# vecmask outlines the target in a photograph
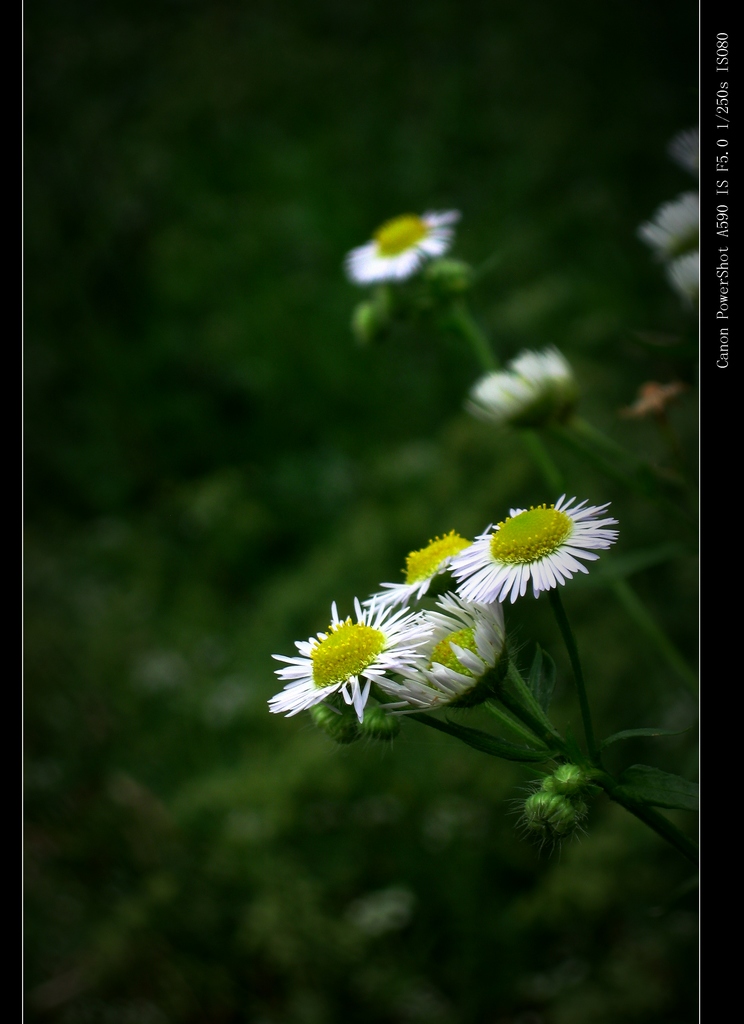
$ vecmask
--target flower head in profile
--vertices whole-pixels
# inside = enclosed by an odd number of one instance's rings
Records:
[[[617,539],[617,530],[607,529],[618,522],[612,518],[600,518],[609,505],[587,506],[586,500],[574,506],[575,498],[567,500],[564,495],[553,505],[542,505],[528,509],[511,509],[509,517],[494,527],[490,527],[452,562],[452,573],[459,582],[458,593],[465,601],[487,603],[504,600],[509,596],[512,603],[525,593],[530,578],[535,598],[542,591],[549,590],[571,578],[576,571],[587,573],[588,569],[578,559],[597,560],[595,549],[608,549]]]
[[[477,418],[500,425],[507,424],[520,427],[542,426],[547,422],[564,420],[572,411],[578,398],[578,387],[570,365],[558,350],[552,347],[541,351],[524,351],[507,364],[507,370],[487,373],[472,388],[466,407]]]
[[[300,657],[272,656],[287,665],[275,671],[281,680],[288,680],[283,690],[269,700],[270,711],[291,716],[311,707],[340,692],[346,704],[353,705],[359,721],[363,721],[364,711],[372,682],[380,683],[390,673],[401,673],[412,670],[420,658],[419,650],[429,638],[432,627],[422,622],[421,617],[404,609],[396,612],[373,605],[363,610],[355,598],[356,623],[351,618],[339,619],[335,601],[331,610],[331,622],[327,630],[308,640],[295,642]]]
[[[693,191],[682,194],[672,201],[662,204],[656,212],[652,220],[641,225],[638,229],[638,236],[654,250],[660,259],[671,259],[698,247],[699,229],[699,195]]]
[[[453,557],[469,546],[471,542],[462,537],[453,530],[441,537],[437,537],[421,549],[410,552],[406,558],[405,579],[404,583],[381,583],[382,591],[363,603],[367,605],[375,604],[379,607],[393,607],[398,604],[408,604],[411,600],[419,599],[425,595],[436,576],[447,570]]]
[[[475,604],[466,602],[452,593],[444,595],[437,603],[442,612],[424,612],[423,617],[434,629],[424,649],[425,660],[399,683],[386,682],[380,687],[396,701],[384,707],[396,714],[446,706],[465,707],[479,703],[492,694],[486,678],[500,661],[504,648],[504,619],[501,604]]]
[[[671,159],[681,167],[697,177],[699,173],[699,129],[695,127],[681,132],[676,135],[669,145],[668,152]]]
[[[418,271],[427,258],[442,256],[450,247],[453,236],[452,225],[459,220],[460,214],[456,211],[428,212],[422,215],[404,214],[388,221],[375,231],[370,242],[350,251],[345,260],[346,271],[352,281],[359,284],[368,284],[376,282],[405,280]]]

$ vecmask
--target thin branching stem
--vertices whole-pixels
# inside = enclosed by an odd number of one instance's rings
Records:
[[[487,373],[498,369],[499,364],[489,340],[472,315],[464,300],[458,300],[451,305],[449,326],[469,343],[482,370]],[[558,495],[563,489],[563,478],[561,472],[550,455],[538,434],[534,430],[524,429],[518,432],[530,457],[542,476],[547,486]]]
[[[571,663],[577,690],[585,736],[590,759],[595,764],[599,764],[599,755],[596,743],[589,704],[577,645],[561,600],[558,588],[555,587],[548,592],[551,605]]]

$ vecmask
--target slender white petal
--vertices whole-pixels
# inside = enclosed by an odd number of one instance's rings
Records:
[[[641,225],[638,229],[638,236],[655,251],[659,259],[670,259],[688,250],[698,248],[699,226],[699,195],[693,191],[679,195],[675,200],[663,204],[657,210],[652,220]]]
[[[699,129],[695,127],[679,133],[671,142],[668,149],[670,157],[681,167],[697,177],[699,173]]]
[[[696,251],[682,255],[667,265],[666,269],[667,277],[670,283],[683,299],[687,305],[693,306],[698,302],[699,294],[699,251]]]

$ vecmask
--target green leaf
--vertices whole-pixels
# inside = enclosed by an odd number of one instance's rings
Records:
[[[690,730],[692,726],[682,730],[675,731],[652,727],[624,730],[611,735],[602,741],[599,746],[600,751],[604,749],[611,744],[622,740],[640,737],[654,737],[675,736],[682,735]]]
[[[458,739],[472,747],[488,754],[508,760],[520,762],[543,762],[555,757],[558,752],[546,749],[539,750],[511,743],[497,738],[480,730],[458,725],[450,721],[442,721],[422,712],[407,716],[439,731],[446,733]]]
[[[489,711],[497,720],[503,728],[519,739],[529,744],[537,743],[541,742],[531,729],[521,722],[518,718],[502,707],[493,700],[489,700],[484,703],[483,707]]]
[[[530,672],[528,685],[531,692],[544,712],[548,712],[556,681],[556,667],[551,657],[537,645]]]
[[[552,735],[560,748],[562,740],[547,716],[537,701],[528,684],[522,677],[512,659],[510,659],[507,674],[507,680],[512,685],[503,687],[498,694],[498,699],[513,713],[527,724],[538,735],[544,740],[546,735]]]
[[[603,563],[593,574],[593,583],[597,584],[609,582],[614,579],[627,577],[649,568],[683,557],[689,553],[689,548],[677,542],[670,542],[626,553],[620,555],[614,554],[604,559]]]
[[[565,731],[565,741],[566,753],[569,759],[572,763],[580,765],[586,763],[586,758],[577,741],[569,724]]]
[[[632,765],[620,775],[617,790],[624,796],[648,805],[675,809],[698,810],[698,785],[676,775],[664,772],[651,766],[641,765]]]

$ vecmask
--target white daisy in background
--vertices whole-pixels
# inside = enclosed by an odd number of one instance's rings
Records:
[[[557,349],[552,347],[541,351],[524,351],[507,364],[506,370],[488,373],[473,385],[465,408],[475,417],[498,425],[509,424],[516,426],[539,426],[550,420],[565,419],[575,406],[578,396],[578,388],[571,366]]]
[[[699,195],[694,192],[686,192],[659,207],[652,220],[641,225],[638,229],[639,238],[655,250],[659,259],[671,259],[687,251],[698,247],[699,229]]]
[[[498,663],[504,648],[504,619],[501,605],[497,603],[485,605],[467,603],[454,594],[446,594],[437,603],[442,612],[424,612],[424,618],[434,629],[425,649],[426,661],[399,683],[386,682],[380,687],[396,702],[385,705],[385,709],[400,714],[446,706],[468,706],[480,702],[475,692],[484,676]]]
[[[429,638],[432,627],[422,621],[421,616],[404,609],[396,612],[373,605],[364,611],[355,598],[356,623],[351,618],[339,619],[335,601],[331,610],[331,622],[327,630],[306,641],[297,641],[295,645],[300,653],[299,657],[272,656],[277,660],[287,663],[287,667],[275,671],[281,680],[289,680],[282,691],[269,700],[270,711],[292,716],[321,702],[339,691],[346,703],[352,705],[361,723],[372,682],[379,683],[386,678],[386,673],[411,671],[420,659],[419,650]]]
[[[471,541],[465,539],[453,530],[446,534],[431,541],[423,548],[409,553],[406,558],[405,583],[381,583],[383,590],[363,603],[367,605],[375,604],[379,607],[393,607],[398,604],[407,604],[412,600],[418,600],[426,594],[435,577],[448,569],[452,558],[470,545]]]
[[[669,145],[668,152],[671,159],[681,167],[695,176],[699,176],[699,131],[697,127],[683,131],[676,135]]]
[[[422,215],[405,214],[388,221],[375,231],[370,242],[349,252],[345,261],[346,272],[353,283],[364,284],[386,281],[401,281],[413,275],[428,258],[442,256],[450,247],[453,236],[452,225],[459,220],[460,214],[456,211],[428,212]]]
[[[671,285],[689,305],[695,305],[699,298],[699,252],[697,250],[679,257],[667,265],[666,269],[667,277]]]
[[[505,600],[509,595],[512,603],[526,592],[527,584],[531,578],[535,598],[542,591],[551,589],[571,578],[576,571],[589,572],[577,559],[596,560],[599,556],[591,549],[607,549],[617,540],[617,531],[606,528],[618,522],[612,518],[598,518],[610,504],[586,507],[586,500],[573,507],[575,497],[567,500],[563,494],[554,505],[542,505],[528,509],[512,509],[508,518],[479,536],[469,548],[454,559],[450,570],[459,582],[458,593],[465,601],[487,603]]]

